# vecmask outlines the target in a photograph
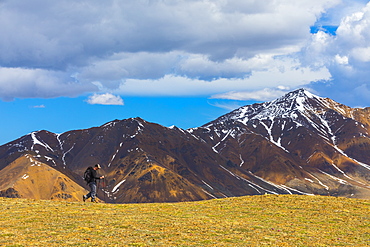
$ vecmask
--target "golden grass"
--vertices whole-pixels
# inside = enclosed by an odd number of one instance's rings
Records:
[[[370,246],[370,201],[366,200],[315,196],[265,195],[182,203],[124,204],[102,204],[46,201],[0,198],[0,246]]]

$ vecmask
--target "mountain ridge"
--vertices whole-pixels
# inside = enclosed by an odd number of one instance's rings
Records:
[[[370,140],[369,136],[370,122],[370,108],[351,108],[329,99],[317,96],[303,89],[299,89],[270,102],[258,103],[241,107],[199,127],[185,130],[177,127],[167,127],[138,118],[110,121],[98,127],[80,130],[74,130],[59,134],[43,131],[32,132],[0,147],[0,172],[22,155],[28,155],[34,159],[47,165],[68,177],[75,183],[86,187],[81,177],[86,167],[98,163],[102,165],[102,171],[107,179],[101,183],[98,196],[108,202],[118,203],[135,202],[168,202],[201,200],[235,196],[269,194],[311,194],[366,198],[370,198]],[[0,190],[8,190],[13,187],[9,186]],[[25,196],[18,193],[19,197]]]

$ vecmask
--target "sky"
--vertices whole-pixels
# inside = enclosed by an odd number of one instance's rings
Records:
[[[362,0],[193,0],[79,0],[0,0],[0,117],[0,146],[34,131],[46,130],[56,133],[99,126],[113,120],[136,117],[168,127],[174,125],[184,129],[198,127],[241,106],[259,102],[270,101],[298,88],[305,88],[316,95],[327,97],[351,107],[369,107],[370,101],[370,2]]]

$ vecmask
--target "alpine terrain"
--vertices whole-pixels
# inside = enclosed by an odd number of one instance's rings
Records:
[[[255,104],[242,107],[200,127],[186,130],[175,127],[169,128],[137,118],[122,120],[114,120],[99,127],[56,134],[44,130],[31,133],[0,147],[0,196],[11,197],[80,201],[87,188],[81,177],[87,167],[99,163],[102,167],[99,173],[107,177],[99,183],[99,198],[107,202],[115,203],[138,202],[166,202],[189,201],[248,195],[275,194],[312,194],[361,198],[370,198],[370,141],[368,133],[370,129],[370,108],[351,108],[327,98],[318,97],[303,89],[299,89],[271,102]]]

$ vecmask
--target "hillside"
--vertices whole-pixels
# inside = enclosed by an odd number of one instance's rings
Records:
[[[0,147],[0,196],[41,199],[65,199],[79,201],[86,185],[81,177],[85,169],[98,163],[102,166],[100,173],[107,178],[99,186],[98,197],[106,202],[117,203],[160,202],[174,202],[193,201],[250,195],[279,194],[322,195],[370,199],[370,108],[351,108],[329,99],[316,96],[303,89],[299,89],[270,102],[254,104],[241,107],[197,128],[185,130],[175,127],[169,128],[137,118],[111,121],[101,126],[82,130],[74,130],[59,134],[43,130],[30,133]],[[7,171],[22,171],[28,167],[33,167],[35,162],[42,164],[42,176],[51,180],[46,183],[34,173],[21,172],[11,173]],[[29,193],[25,190],[37,190],[38,194]],[[29,157],[23,162],[18,161],[23,157]],[[26,173],[27,179],[23,179]]]
[[[86,190],[68,177],[62,173],[43,163],[32,159],[31,155],[26,155],[20,157],[0,171],[0,196],[11,197],[18,197],[38,199],[46,199],[72,201],[79,201],[82,196],[88,192]]]
[[[0,209],[2,213],[0,219],[0,246],[6,246],[311,246],[370,246],[370,225],[369,220],[370,202],[366,200],[317,196],[273,195],[264,195],[179,203],[121,204],[100,204],[18,199],[0,198]]]

